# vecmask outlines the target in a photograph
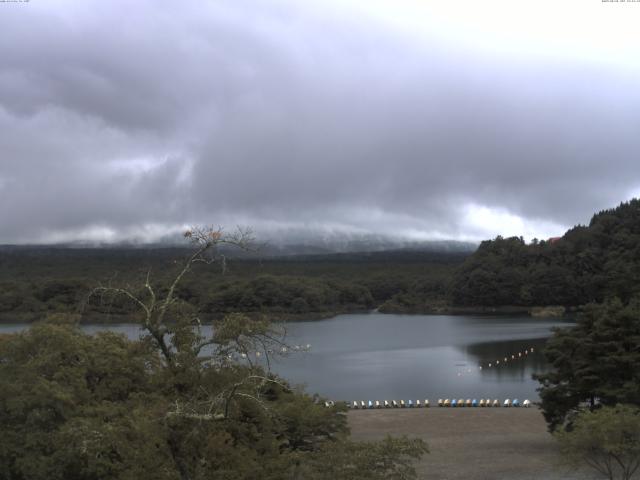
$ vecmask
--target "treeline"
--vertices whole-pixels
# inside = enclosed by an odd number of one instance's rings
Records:
[[[456,271],[452,279],[449,293],[451,304],[465,306],[488,306],[519,305],[523,306],[550,305],[578,306],[593,302],[601,302],[608,297],[617,297],[626,302],[640,291],[640,200],[635,199],[612,209],[602,211],[593,216],[588,226],[577,226],[566,232],[563,237],[546,241],[533,241],[528,245],[519,237],[506,238],[498,237],[494,240],[482,242],[477,251],[466,260]]]
[[[448,252],[395,251],[387,252],[282,257],[278,258],[227,258],[224,267],[219,259],[210,264],[196,264],[194,274],[179,285],[178,296],[206,315],[217,315],[233,312],[266,313],[284,318],[319,318],[338,313],[368,310],[377,307],[416,302],[429,290],[444,292],[454,269],[462,263],[467,254],[463,252]],[[106,299],[88,294],[99,285],[124,285],[142,289],[148,273],[151,282],[161,291],[169,287],[170,281],[190,252],[186,249],[70,249],[66,248],[2,247],[0,251],[0,318],[7,320],[38,319],[50,314],[77,313],[86,319],[115,320],[134,311],[134,306],[124,298]]]

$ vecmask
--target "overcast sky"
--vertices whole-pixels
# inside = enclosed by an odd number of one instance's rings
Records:
[[[484,239],[501,234],[543,238],[562,234],[566,228],[589,221],[592,213],[640,194],[640,3],[604,3],[600,0],[511,1],[343,0],[81,1],[32,0],[25,3],[0,3],[0,243],[143,240],[154,241],[194,223],[252,225],[260,237],[304,228],[312,232],[371,233],[418,239]]]

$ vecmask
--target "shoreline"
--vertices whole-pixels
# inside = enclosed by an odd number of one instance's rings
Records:
[[[310,321],[320,321],[330,319],[340,315],[353,314],[377,313],[385,315],[411,315],[436,316],[440,315],[461,316],[466,315],[489,316],[493,315],[497,316],[520,315],[535,318],[566,318],[580,311],[581,307],[540,306],[536,307],[503,306],[499,307],[458,307],[450,306],[436,307],[429,309],[380,309],[382,306],[372,309],[347,309],[339,311],[309,312],[300,314],[288,312],[236,312],[252,317],[264,316],[269,317],[275,322],[290,323]],[[96,324],[109,324],[136,323],[132,314],[102,314],[94,313],[86,315],[76,312],[53,312],[31,313],[20,312],[15,314],[7,313],[0,314],[0,324],[27,323],[34,323],[46,320],[47,315],[58,316],[74,316],[79,317],[78,323],[83,325]],[[206,322],[211,321],[216,318],[220,318],[227,313],[221,313],[201,316]]]

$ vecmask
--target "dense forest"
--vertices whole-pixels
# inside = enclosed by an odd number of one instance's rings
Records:
[[[640,199],[620,204],[617,208],[602,211],[593,216],[588,226],[576,226],[568,231],[560,238],[539,241],[534,240],[528,246],[521,237],[503,238],[482,242],[477,251],[464,262],[455,273],[450,286],[450,301],[455,305],[478,306],[520,305],[524,306],[549,305],[578,306],[593,302],[602,302],[605,298],[618,297],[625,302],[640,292]]]
[[[426,286],[444,298],[449,280],[455,268],[461,264],[469,253],[459,252],[392,251],[381,252],[258,258],[229,257],[222,263],[220,255],[214,263],[194,265],[194,274],[179,285],[177,295],[204,314],[215,316],[231,312],[268,313],[273,318],[292,319],[325,317],[338,313],[368,310],[402,301],[415,304]],[[147,275],[161,289],[172,276],[190,250],[177,248],[137,249],[3,247],[0,251],[0,318],[8,321],[37,319],[61,313],[76,313],[84,319],[117,320],[120,316],[134,311],[133,305],[125,299],[89,298],[89,293],[99,285],[143,285]]]

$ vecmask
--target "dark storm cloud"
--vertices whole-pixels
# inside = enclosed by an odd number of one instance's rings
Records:
[[[472,48],[453,48],[437,41],[411,36],[382,22],[358,16],[345,8],[313,7],[297,2],[225,2],[206,4],[147,2],[30,3],[0,12],[0,34],[5,47],[0,65],[0,242],[156,238],[192,222],[255,224],[259,231],[306,227],[316,230],[435,237],[476,238],[500,233],[547,234],[587,219],[594,210],[614,205],[640,190],[639,136],[640,100],[638,70],[569,59],[562,63],[535,56],[492,55]]]

